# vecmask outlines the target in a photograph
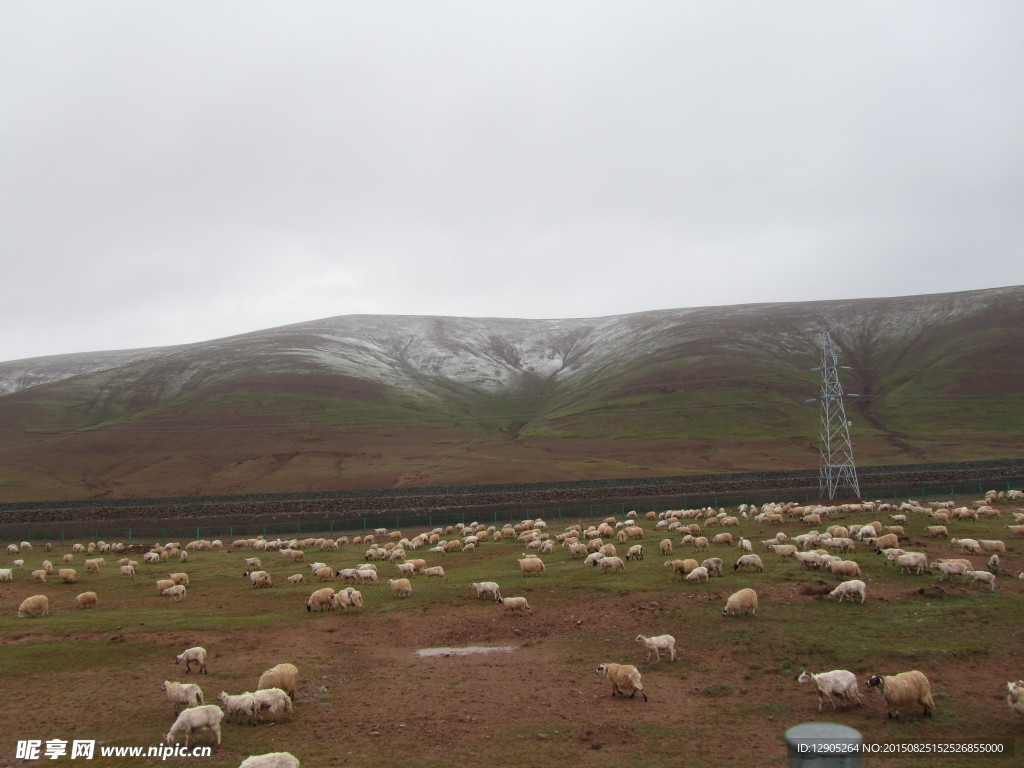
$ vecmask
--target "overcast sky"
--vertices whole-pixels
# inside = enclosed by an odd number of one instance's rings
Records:
[[[543,318],[593,317],[676,307],[922,294],[1024,284],[1024,44],[1024,4],[1017,0],[834,2],[635,0],[332,2],[4,2],[0,3],[0,360],[73,352],[189,343],[330,316],[358,313]]]

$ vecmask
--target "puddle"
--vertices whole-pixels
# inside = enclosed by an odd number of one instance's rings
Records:
[[[415,651],[415,655],[422,657],[451,656],[458,656],[482,653],[503,652],[511,652],[515,650],[517,646],[482,647],[484,646],[470,646],[468,647],[448,647],[421,649]]]

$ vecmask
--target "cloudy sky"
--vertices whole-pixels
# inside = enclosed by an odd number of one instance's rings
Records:
[[[1024,105],[1022,99],[1024,5],[1019,0],[785,1],[422,0],[377,2],[46,2],[5,0],[0,6],[0,359],[193,342],[329,316],[357,313],[547,318],[590,317],[675,307],[921,294],[1024,284]]]

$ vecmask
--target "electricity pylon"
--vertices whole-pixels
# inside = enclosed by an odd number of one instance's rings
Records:
[[[819,398],[809,400],[809,402],[820,401],[820,460],[819,491],[823,498],[835,499],[838,488],[848,487],[853,497],[860,498],[860,491],[849,431],[849,424],[845,412],[844,397],[858,397],[853,394],[844,394],[839,378],[839,369],[849,366],[838,366],[838,357],[832,345],[830,334],[826,331],[820,333],[819,342],[821,349],[821,366],[812,370],[821,372],[821,389]]]

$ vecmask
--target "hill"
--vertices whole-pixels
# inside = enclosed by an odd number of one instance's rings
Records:
[[[818,409],[805,401],[817,394],[818,333],[828,329],[839,351],[846,391],[861,395],[847,406],[857,460],[864,465],[1021,457],[1024,426],[1024,286],[981,291],[896,298],[664,310],[594,319],[534,320],[355,315],[324,319],[192,345],[41,358],[0,363],[0,501],[261,492],[652,476],[817,466]]]

